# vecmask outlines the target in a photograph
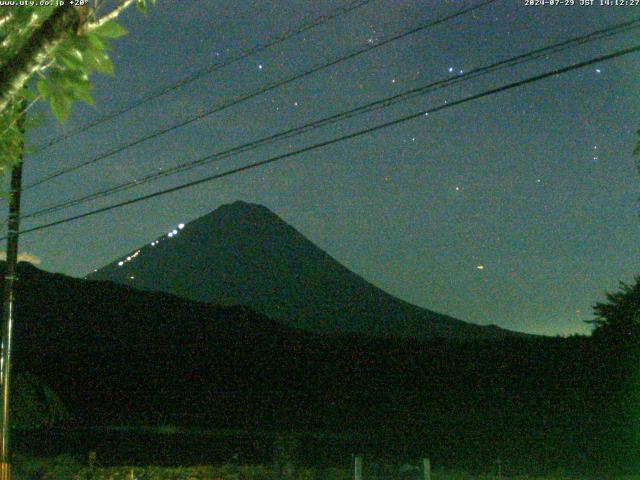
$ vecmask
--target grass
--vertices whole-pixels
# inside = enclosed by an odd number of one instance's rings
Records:
[[[352,480],[353,474],[350,469],[336,468],[315,469],[311,468],[298,468],[290,475],[283,475],[272,465],[237,466],[231,465],[212,466],[207,465],[184,467],[130,466],[99,468],[93,468],[73,457],[64,455],[52,458],[17,457],[12,464],[13,480]],[[435,468],[432,474],[432,480],[499,480],[496,475],[474,475]],[[587,480],[586,477],[575,477],[558,474],[549,476],[504,476],[503,480]],[[640,480],[640,476],[627,476],[625,477],[612,477],[606,480]]]

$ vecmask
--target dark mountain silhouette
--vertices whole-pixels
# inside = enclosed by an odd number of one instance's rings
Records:
[[[344,267],[265,207],[236,201],[189,223],[170,237],[164,236],[89,275],[91,280],[107,280],[149,291],[161,291],[204,302],[227,305],[243,304],[287,325],[316,332],[349,332],[386,337],[425,339],[439,337],[460,340],[503,337],[514,333],[492,326],[478,326],[407,303],[386,293]]]
[[[93,282],[45,272],[20,263],[16,310],[14,356],[16,373],[29,372],[54,389],[81,425],[164,425],[251,429],[261,431],[308,431],[347,434],[351,431],[376,443],[383,453],[405,449],[430,456],[435,463],[484,468],[500,456],[505,465],[532,473],[552,470],[565,464],[577,468],[628,469],[637,412],[633,376],[640,358],[638,345],[606,346],[585,338],[506,337],[502,339],[465,342],[400,340],[349,334],[317,334],[290,328],[242,306],[223,307],[192,301],[165,293],[147,292],[109,282]],[[321,443],[310,449],[308,455],[324,451]]]

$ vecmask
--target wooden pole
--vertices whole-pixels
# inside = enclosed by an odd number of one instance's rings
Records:
[[[431,480],[431,468],[430,459],[428,458],[424,458],[423,461],[423,479],[426,480]]]
[[[10,396],[10,380],[12,336],[15,294],[14,289],[17,278],[17,265],[19,230],[20,201],[22,174],[22,154],[21,152],[19,162],[13,166],[12,171],[9,204],[6,263],[6,269],[4,278],[2,340],[0,362],[0,385],[2,389],[0,415],[0,480],[10,480],[11,476],[10,467],[10,452],[9,448],[10,426],[9,404]],[[19,121],[19,127],[24,133],[24,112]]]
[[[354,469],[354,480],[362,480],[362,476],[363,460],[362,456],[357,455],[355,456]]]

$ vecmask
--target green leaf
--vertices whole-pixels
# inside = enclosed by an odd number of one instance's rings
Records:
[[[77,84],[73,91],[75,98],[84,102],[90,105],[94,105],[94,101],[91,95],[92,85],[88,82],[84,84]]]
[[[71,51],[65,51],[58,52],[57,58],[63,65],[69,68],[74,69],[84,69],[85,66],[84,57],[79,50]]]
[[[51,95],[56,95],[68,97],[72,102],[75,100],[81,100],[89,104],[94,104],[91,94],[92,86],[87,74],[80,70],[60,69],[55,69],[49,76],[50,85],[47,87]]]
[[[49,81],[45,79],[39,79],[36,85],[38,92],[43,99],[47,99],[49,98],[51,94],[50,85]]]
[[[97,52],[94,54],[95,64],[95,68],[98,72],[110,75],[110,76],[114,76],[115,74],[114,70],[114,66],[107,53],[103,52]]]
[[[105,55],[105,59],[104,60],[97,69],[99,72],[107,74],[113,77],[115,76],[115,71],[113,63],[107,55]]]
[[[35,101],[37,98],[37,93],[31,89],[25,88],[23,91],[24,98],[29,102]]]
[[[88,32],[85,36],[79,38],[85,38],[88,42],[88,48],[93,49],[99,51],[108,51],[110,48],[109,44],[101,37],[93,32]]]
[[[137,0],[137,6],[138,10],[144,14],[148,13],[147,12],[147,5],[146,0]]]
[[[51,96],[50,105],[53,113],[60,123],[64,123],[68,117],[70,113],[73,99],[64,93],[63,92],[55,91]]]
[[[90,70],[94,69],[101,73],[110,74],[108,75],[114,76],[114,67],[108,55],[105,51],[93,49],[90,49],[85,52],[85,64]]]
[[[110,21],[92,31],[92,32],[101,37],[115,39],[123,36],[127,34],[127,30],[120,25],[114,21]]]

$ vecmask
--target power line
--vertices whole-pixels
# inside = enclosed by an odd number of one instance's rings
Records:
[[[242,172],[249,170],[318,149],[343,141],[355,138],[386,128],[393,126],[433,113],[519,87],[551,77],[558,76],[567,72],[640,51],[640,45],[618,51],[575,64],[504,85],[426,110],[415,113],[372,127],[283,154],[279,155],[257,162],[173,187],[108,206],[97,209],[50,223],[19,231],[24,234],[49,228],[58,225],[63,224],[154,198]]]
[[[96,126],[129,112],[142,105],[176,90],[209,74],[257,54],[279,44],[304,33],[314,28],[355,10],[373,1],[374,0],[363,0],[350,7],[340,8],[331,14],[320,16],[313,21],[296,29],[290,31],[266,43],[255,47],[230,58],[222,62],[213,64],[197,71],[190,75],[157,91],[153,92],[138,99],[123,108],[109,113],[83,126],[65,133],[51,140],[38,148],[37,154],[60,142],[84,132]]]
[[[385,108],[396,103],[410,99],[422,94],[454,84],[459,83],[523,63],[538,59],[580,45],[631,30],[640,27],[640,18],[621,23],[577,37],[573,38],[482,67],[471,70],[464,74],[440,80],[388,97],[299,126],[192,161],[184,163],[163,171],[150,174],[143,178],[130,181],[96,192],[60,203],[47,206],[21,217],[24,219],[37,217],[130,189],[158,179],[186,171],[245,152],[254,150],[261,146],[272,143],[278,140],[289,138],[346,119]]]
[[[45,183],[56,178],[107,158],[146,141],[160,136],[195,122],[216,113],[249,100],[263,94],[344,62],[360,55],[416,33],[466,14],[499,0],[486,0],[480,3],[414,28],[386,39],[376,44],[367,46],[331,61],[271,84],[199,114],[180,122],[110,150],[80,164],[59,170],[23,187],[23,191]]]

